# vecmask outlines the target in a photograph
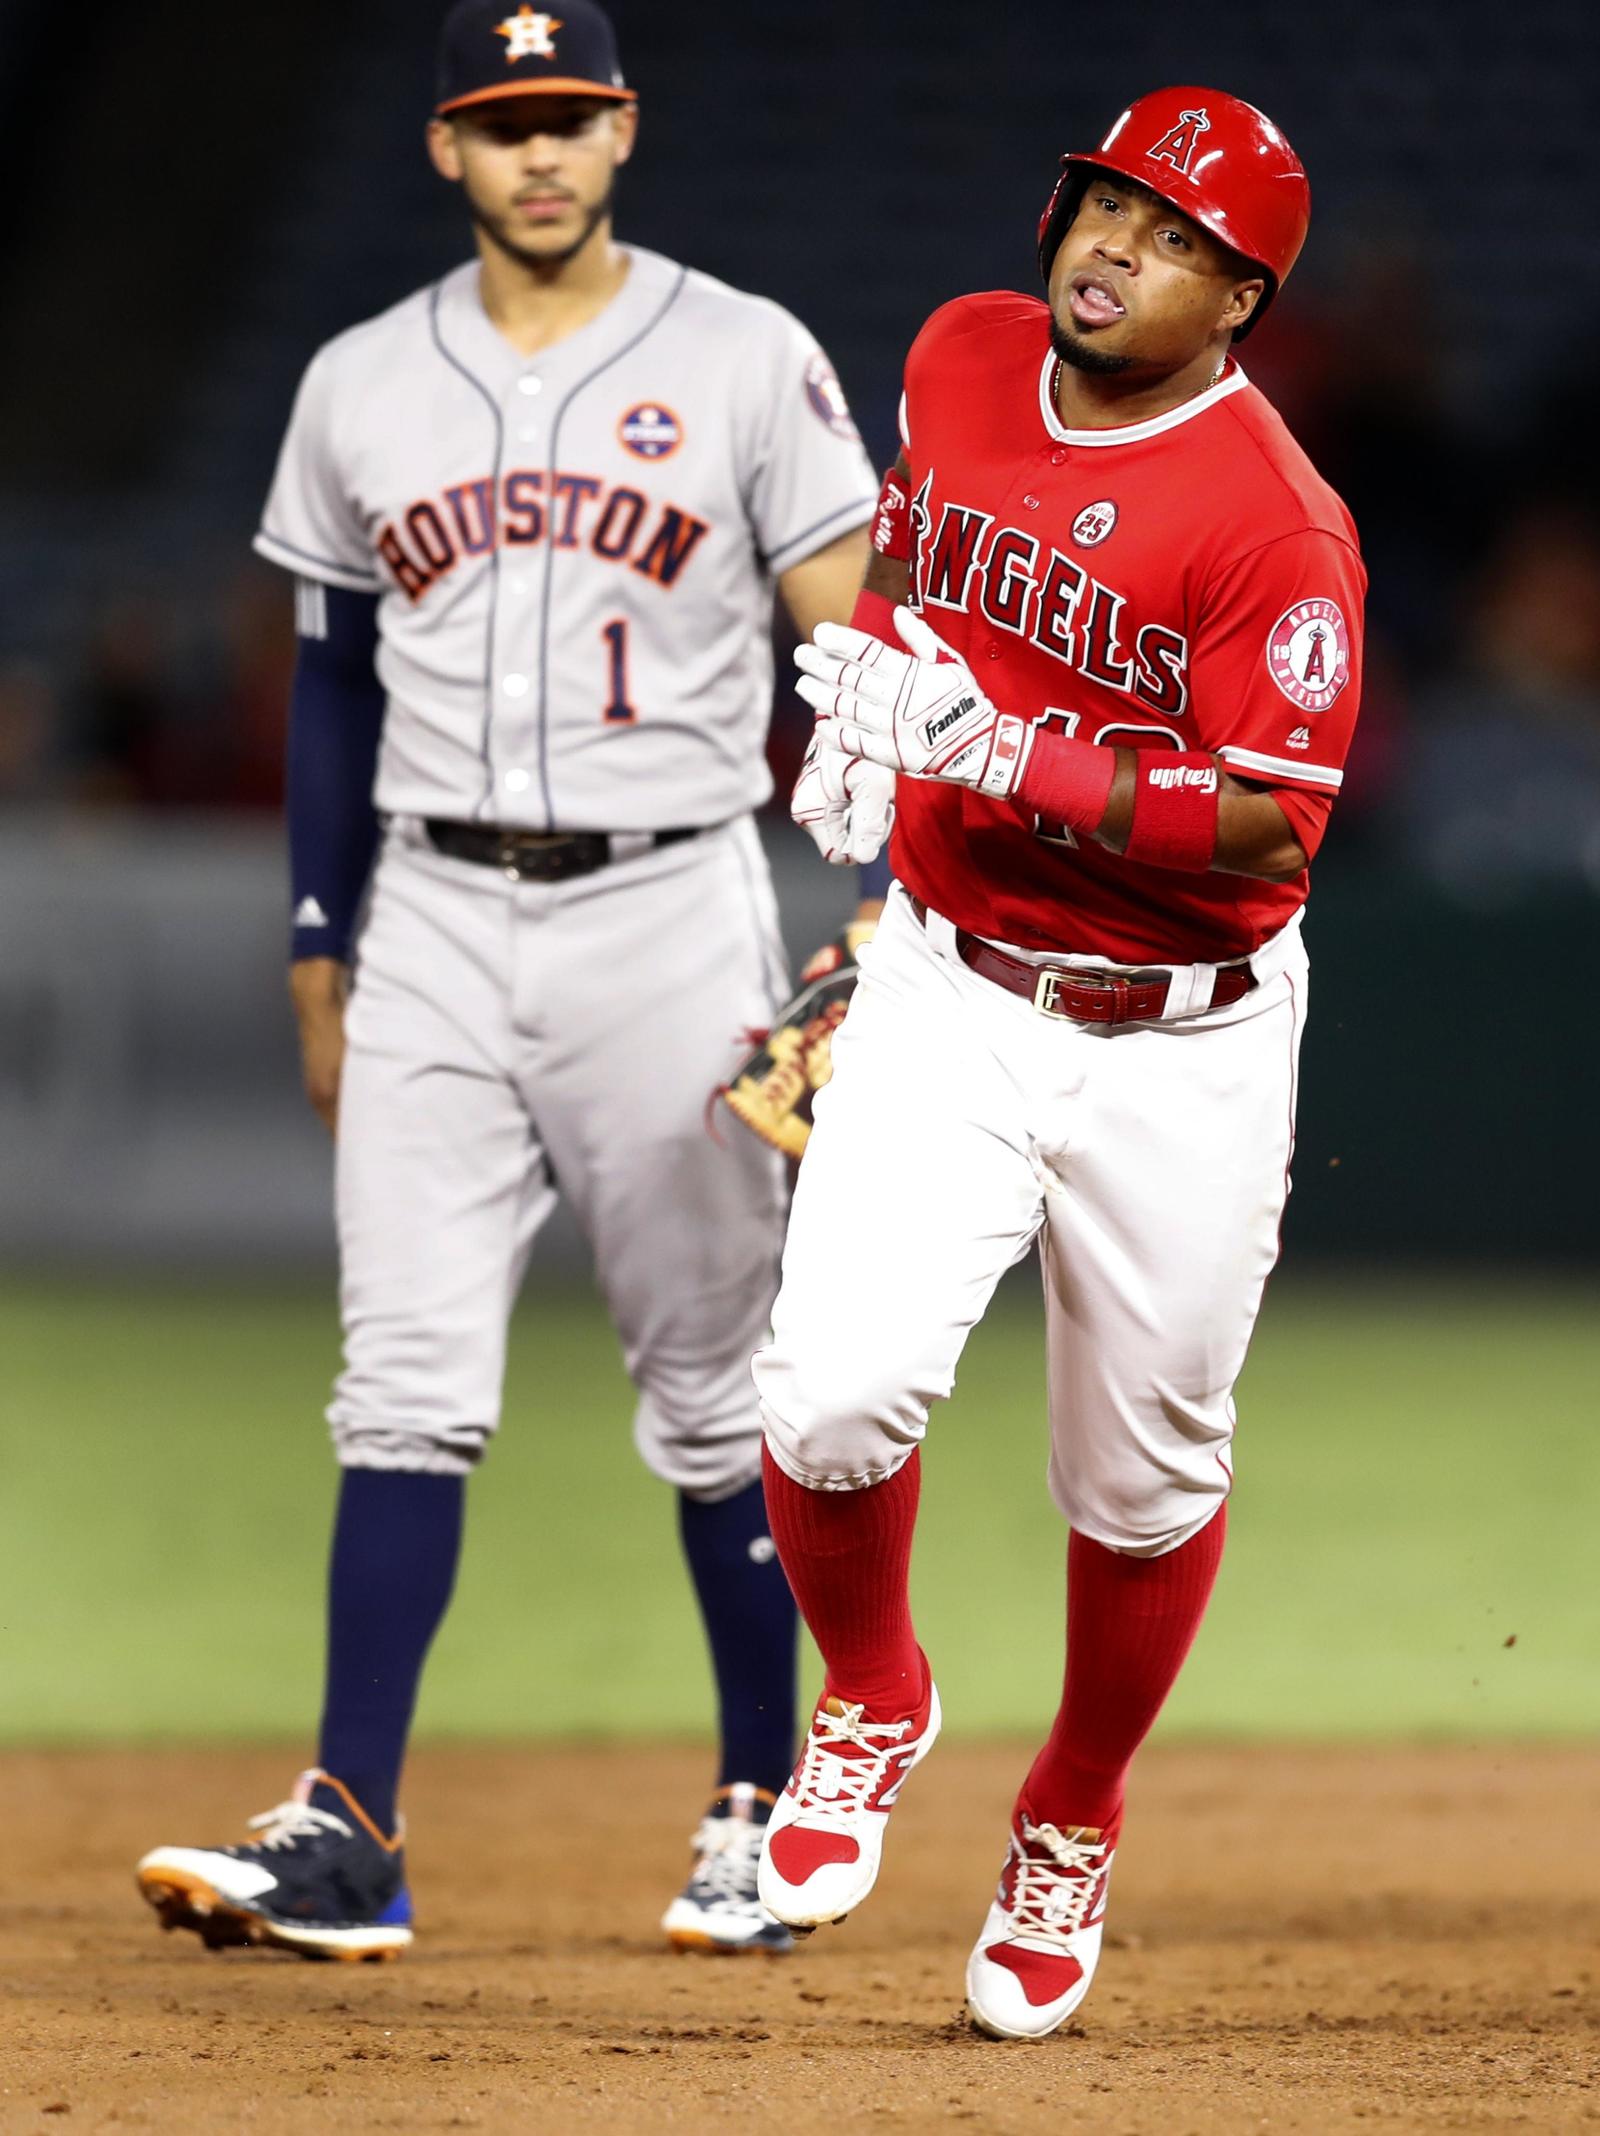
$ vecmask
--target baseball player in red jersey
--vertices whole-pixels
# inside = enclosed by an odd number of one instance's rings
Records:
[[[939,1701],[908,1610],[907,1581],[924,1429],[1001,1274],[1038,1242],[1046,1290],[1052,1493],[1069,1523],[1067,1663],[1061,1708],[1017,1798],[1001,1882],[967,1967],[968,2008],[980,2029],[1003,2038],[1046,2035],[1078,2007],[1094,1971],[1129,1765],[1173,1685],[1210,1595],[1223,1543],[1236,1384],[1276,1246],[1288,1181],[1307,970],[1298,921],[1359,703],[1362,569],[1351,519],[1238,365],[1234,351],[1291,270],[1309,220],[1306,177],[1283,134],[1248,104],[1183,87],[1141,98],[1088,156],[1070,156],[1039,232],[1049,303],[1005,293],[968,297],[934,314],[907,360],[903,456],[888,484],[854,628],[823,625],[798,655],[819,746],[898,775],[893,895],[835,1052],[794,1204],[771,1343],[756,1356],[772,1534],[828,1672],[805,1751],[768,1829],[759,1873],[762,1900],[796,1929],[843,1918],[873,1886],[892,1802],[939,1732]],[[868,1277],[843,1273],[839,1243],[871,1226],[886,1243]]]

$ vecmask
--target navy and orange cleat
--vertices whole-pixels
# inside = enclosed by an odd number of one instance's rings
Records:
[[[386,1839],[341,1782],[316,1768],[299,1775],[288,1801],[248,1822],[258,1840],[212,1848],[160,1847],[145,1856],[136,1867],[137,1884],[165,1928],[194,1930],[209,1949],[252,1944],[280,1948],[309,1959],[358,1961],[392,1959],[411,1946],[413,1914],[405,1880],[402,1824]],[[312,1806],[312,1794],[319,1786],[341,1800],[347,1815]]]
[[[793,1950],[793,1936],[761,1903],[757,1890],[757,1869],[765,1824],[776,1799],[772,1794],[747,1782],[719,1788],[693,1838],[693,1868],[685,1889],[672,1902],[661,1922],[670,1946],[681,1952],[782,1956]]]
[[[1089,1993],[1100,1952],[1108,1883],[1114,1854],[1115,1836],[1098,1829],[1035,1823],[1025,1805],[1019,1802],[997,1893],[967,1964],[968,2015],[979,2030],[1000,2039],[1039,2039],[1058,2029]]]

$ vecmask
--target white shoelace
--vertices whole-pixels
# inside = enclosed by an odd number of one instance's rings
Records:
[[[697,1899],[702,1893],[709,1899],[728,1905],[739,1904],[747,1909],[754,1897],[756,1866],[762,1839],[762,1828],[734,1818],[706,1818],[695,1833],[696,1862],[691,1880]]]
[[[324,1832],[332,1832],[344,1838],[351,1837],[351,1827],[337,1816],[300,1802],[291,1800],[280,1804],[270,1811],[248,1819],[248,1830],[263,1834],[261,1840],[250,1843],[266,1850],[275,1850],[291,1844],[297,1839],[314,1837]]]
[[[837,1716],[818,1709],[810,1729],[796,1784],[796,1800],[802,1808],[839,1812],[862,1809],[882,1778],[887,1759],[914,1725],[910,1719],[890,1724],[864,1722],[864,1705],[844,1705]],[[840,1753],[847,1749],[868,1754],[849,1758]]]
[[[1019,1847],[1015,1882],[1008,1909],[1019,1936],[1068,1948],[1072,1936],[1080,1932],[1102,1890],[1111,1852],[1104,1841],[1070,1839],[1052,1824],[1037,1825],[1024,1821],[1023,1838],[1027,1847],[1042,1847],[1050,1858],[1040,1861]]]

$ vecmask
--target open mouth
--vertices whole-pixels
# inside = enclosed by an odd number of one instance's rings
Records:
[[[1126,307],[1108,278],[1084,272],[1073,276],[1069,286],[1069,307],[1075,323],[1087,331],[1112,325],[1126,315]]]

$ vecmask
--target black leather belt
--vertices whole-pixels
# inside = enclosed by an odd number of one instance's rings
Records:
[[[449,857],[499,870],[513,881],[557,882],[592,873],[614,862],[697,837],[705,827],[672,828],[651,833],[569,833],[543,834],[527,830],[441,819],[425,819],[424,827],[435,850]]]

